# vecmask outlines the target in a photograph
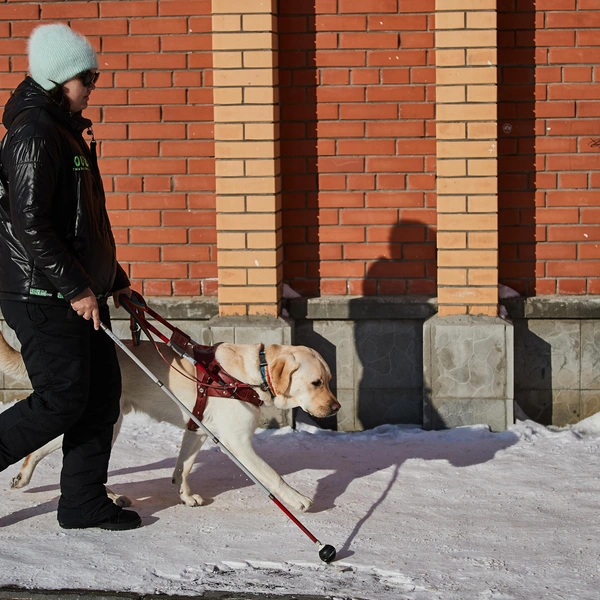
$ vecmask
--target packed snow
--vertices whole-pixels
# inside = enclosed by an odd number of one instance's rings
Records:
[[[143,527],[134,531],[60,530],[56,521],[60,451],[41,462],[28,489],[10,490],[10,480],[18,471],[18,464],[0,473],[0,587],[94,590],[198,596],[209,590],[256,593],[321,595],[339,599],[397,600],[542,599],[596,600],[599,596],[600,542],[600,414],[565,429],[548,428],[530,421],[520,421],[506,432],[494,433],[482,425],[437,432],[389,425],[356,434],[324,431],[303,423],[298,430],[260,430],[255,437],[256,450],[297,489],[315,498],[314,508],[296,517],[323,543],[337,548],[337,559],[328,565],[319,559],[318,547],[214,445],[201,450],[190,482],[210,503],[193,509],[180,504],[171,479],[182,431],[139,414],[127,416],[110,460],[109,487],[130,498],[143,519]]]

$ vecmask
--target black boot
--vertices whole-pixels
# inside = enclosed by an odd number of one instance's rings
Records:
[[[119,511],[111,516],[99,522],[87,524],[72,524],[65,522],[59,521],[59,525],[64,529],[73,529],[96,528],[107,530],[120,531],[134,529],[141,526],[141,518],[135,511],[119,509]]]

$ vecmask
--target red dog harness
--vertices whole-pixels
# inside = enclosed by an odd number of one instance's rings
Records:
[[[192,412],[198,420],[202,420],[208,397],[214,397],[235,398],[258,407],[263,404],[256,391],[244,384],[240,385],[240,382],[226,372],[215,358],[215,346],[193,345],[194,358],[197,362],[196,366],[197,372],[197,396],[196,403]],[[198,425],[191,418],[187,427],[190,431],[198,431]]]
[[[197,382],[197,400],[192,414],[198,421],[202,420],[208,397],[216,397],[235,398],[258,407],[264,404],[253,387],[258,387],[265,392],[269,392],[272,398],[277,397],[270,379],[268,367],[263,347],[259,353],[260,370],[263,383],[257,386],[239,381],[225,371],[217,361],[215,355],[215,346],[204,346],[193,341],[190,336],[175,327],[153,310],[149,308],[140,294],[133,290],[131,298],[121,294],[120,301],[122,306],[130,314],[133,345],[139,345],[142,330],[158,351],[162,355],[152,336],[154,334],[183,357],[195,364],[197,376],[192,378]],[[143,313],[147,313],[171,330],[172,334],[170,339],[149,323]],[[198,426],[191,418],[187,428],[195,432]],[[188,346],[192,347],[194,358],[190,357],[185,351]]]

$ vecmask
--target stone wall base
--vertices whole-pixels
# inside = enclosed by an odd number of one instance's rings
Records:
[[[433,317],[424,322],[423,349],[423,428],[428,429],[439,429],[478,424],[487,424],[494,431],[502,431],[513,424],[514,366],[513,324],[499,318],[460,315],[462,316]]]
[[[303,344],[320,351],[333,373],[332,388],[342,406],[338,415],[320,426],[353,432],[386,424],[426,425],[428,427],[449,427],[474,423],[489,423],[495,430],[511,425],[512,397],[528,417],[545,425],[565,426],[595,414],[600,405],[600,296],[519,298],[504,301],[511,321],[465,317],[462,325],[438,319],[435,298],[421,297],[331,297],[297,298],[288,301],[289,319],[219,318],[217,300],[211,297],[191,298],[149,298],[149,303],[157,312],[201,343],[210,344],[217,342]],[[28,389],[0,373],[0,402],[9,402],[28,396]],[[121,310],[112,310],[113,328],[123,339],[130,336],[127,314]],[[449,378],[445,356],[455,361],[459,346],[463,355],[471,351],[472,358]],[[263,424],[276,426],[292,424],[292,417],[274,410],[274,416],[266,415]],[[0,323],[9,343],[18,347],[13,333],[4,322]],[[466,380],[455,390],[451,385],[458,371]],[[489,393],[481,383],[472,384],[479,378],[492,381]],[[498,366],[495,376],[490,372],[490,364]]]

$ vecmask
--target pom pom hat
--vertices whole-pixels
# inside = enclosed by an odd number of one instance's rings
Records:
[[[45,90],[51,90],[58,84],[62,84],[79,74],[90,69],[98,68],[98,59],[95,51],[87,39],[64,24],[56,23],[54,24],[42,25],[33,30],[28,42],[29,71],[33,79]]]

